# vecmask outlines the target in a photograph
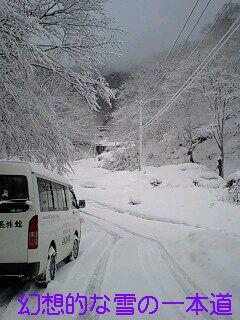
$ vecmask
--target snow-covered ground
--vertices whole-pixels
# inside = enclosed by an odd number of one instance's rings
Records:
[[[87,199],[87,206],[81,213],[83,220],[80,257],[75,262],[62,265],[57,272],[56,279],[47,289],[37,289],[34,284],[28,283],[15,296],[9,295],[12,300],[2,302],[4,294],[0,295],[0,319],[29,319],[29,316],[16,316],[20,306],[17,300],[23,292],[44,294],[49,293],[75,294],[78,292],[89,297],[95,294],[101,296],[106,295],[112,300],[107,303],[111,312],[101,316],[88,312],[81,318],[78,314],[78,308],[75,315],[50,316],[59,319],[146,319],[178,320],[183,319],[239,319],[240,311],[239,295],[240,287],[239,267],[240,263],[240,207],[226,202],[226,191],[219,187],[225,182],[207,170],[204,166],[187,164],[157,168],[147,167],[143,173],[136,172],[111,172],[105,169],[98,168],[96,163],[91,159],[78,161],[73,164],[75,173],[69,176],[80,199]],[[144,296],[155,296],[159,301],[159,311],[154,314],[140,314],[135,303],[135,314],[131,316],[115,316],[116,304],[113,300],[115,294],[131,294],[136,294],[137,301]],[[210,301],[214,299],[210,294],[232,294],[233,316],[209,316],[212,309]],[[193,312],[185,313],[192,301],[186,300],[186,296],[195,296],[196,292],[210,299],[202,301],[210,313],[202,312],[197,317]],[[185,305],[163,305],[161,301],[183,301]],[[48,319],[48,315],[40,315],[36,319]],[[150,311],[154,309],[154,304],[150,304]],[[33,309],[36,301],[31,301]]]

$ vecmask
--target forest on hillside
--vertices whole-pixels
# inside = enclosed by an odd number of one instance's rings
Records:
[[[198,75],[184,93],[178,98],[176,102],[154,122],[143,131],[144,161],[146,165],[160,166],[166,164],[174,164],[186,162],[195,162],[207,165],[210,169],[215,170],[223,177],[225,173],[230,173],[239,168],[240,154],[240,59],[239,50],[240,30],[238,29],[212,61],[208,65],[202,73]],[[138,152],[139,103],[143,103],[143,124],[147,122],[162,109],[193,73],[227,31],[239,15],[240,4],[225,5],[213,21],[204,27],[198,39],[193,41],[188,40],[176,46],[166,62],[167,51],[140,67],[130,75],[119,90],[116,109],[112,114],[109,123],[114,139],[129,146],[125,149],[118,164],[119,169],[127,168],[132,169],[137,168]],[[130,136],[125,135],[130,132],[136,132]]]

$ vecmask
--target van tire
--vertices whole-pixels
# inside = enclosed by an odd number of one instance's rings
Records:
[[[71,254],[67,256],[64,260],[67,264],[68,263],[75,260],[78,256],[79,252],[79,241],[80,243],[78,236],[76,235],[74,235],[73,248]]]
[[[39,276],[35,278],[35,282],[38,287],[42,288],[46,288],[50,282],[54,280],[56,273],[56,252],[52,245],[50,247],[48,253],[48,258],[46,268],[46,270],[44,274]]]

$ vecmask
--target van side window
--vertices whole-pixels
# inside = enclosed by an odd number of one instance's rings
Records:
[[[71,207],[72,209],[77,208],[78,208],[76,197],[73,191],[71,189],[69,190],[70,192],[70,199]]]
[[[39,195],[40,209],[41,212],[45,212],[48,211],[48,198],[46,188],[45,180],[38,178],[37,179]]]
[[[63,210],[63,200],[61,188],[61,185],[57,184],[55,185],[57,193],[58,205],[58,210]]]
[[[52,182],[51,183],[52,190],[53,196],[54,206],[54,210],[59,210],[58,207],[59,207],[58,204],[57,190],[56,183]]]
[[[54,211],[54,206],[53,197],[51,185],[50,181],[45,180],[45,186],[47,194],[48,204],[48,211]]]
[[[63,210],[67,210],[68,209],[67,200],[66,191],[66,187],[65,186],[61,186],[61,190],[63,201]]]
[[[67,204],[65,188],[64,186],[53,182],[51,182],[53,194],[54,202],[54,207],[56,211],[63,211],[68,209]]]
[[[66,187],[57,183],[46,180],[45,179],[37,178],[38,188],[39,192],[40,210],[41,212],[54,211],[61,211],[68,210],[67,200],[66,193]]]

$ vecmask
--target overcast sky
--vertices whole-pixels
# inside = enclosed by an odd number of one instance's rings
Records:
[[[117,37],[126,43],[121,50],[122,57],[113,57],[109,59],[107,64],[110,70],[129,70],[133,65],[139,64],[157,54],[163,49],[171,45],[176,38],[178,33],[190,12],[196,0],[112,0],[107,6],[108,15],[115,18],[115,23],[127,32]],[[201,22],[192,37],[196,37],[205,23],[213,21],[216,14],[227,0],[212,0],[205,14],[202,18]],[[189,26],[184,33],[185,37],[187,32],[191,29],[208,0],[200,0],[194,14],[189,22]]]

